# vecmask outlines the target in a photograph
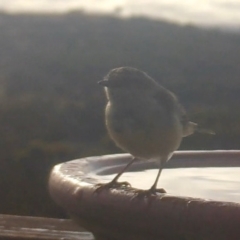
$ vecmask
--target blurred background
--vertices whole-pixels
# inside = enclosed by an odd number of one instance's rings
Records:
[[[49,196],[47,186],[48,177],[52,167],[58,163],[81,157],[121,152],[108,138],[104,124],[104,106],[106,102],[103,89],[96,84],[112,68],[123,66],[130,66],[142,69],[164,86],[175,92],[188,112],[191,119],[204,127],[212,129],[218,134],[214,136],[196,134],[184,140],[180,149],[202,150],[207,149],[239,149],[240,137],[240,0],[216,0],[183,0],[179,1],[169,0],[103,0],[99,1],[63,0],[0,0],[0,152],[0,192],[1,196],[0,213],[55,217],[65,217],[63,211],[55,205]]]

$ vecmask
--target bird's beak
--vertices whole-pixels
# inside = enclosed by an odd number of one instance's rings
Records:
[[[98,84],[102,86],[107,87],[109,86],[109,81],[105,79],[98,82]]]

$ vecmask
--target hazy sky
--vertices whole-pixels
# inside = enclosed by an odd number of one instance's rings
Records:
[[[0,0],[0,9],[12,12],[27,11],[32,11],[36,12],[41,11],[49,12],[56,11],[60,12],[67,11],[78,8],[79,9],[83,9],[87,11],[102,12],[112,12],[118,9],[121,15],[125,16],[134,15],[145,15],[153,17],[170,19],[171,20],[186,23],[192,23],[204,25],[219,25],[240,26],[240,0],[83,0],[10,0]]]

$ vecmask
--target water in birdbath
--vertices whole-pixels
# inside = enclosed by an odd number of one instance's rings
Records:
[[[214,200],[236,202],[240,203],[240,167],[236,167],[214,168],[210,167],[208,168],[187,168],[165,169],[162,171],[158,186],[160,188],[164,188],[168,193],[173,195],[193,197],[205,198]],[[128,181],[134,187],[144,189],[148,189],[152,185],[157,174],[157,169],[152,169],[154,170],[150,170],[135,172],[127,172],[123,174],[119,181]],[[110,181],[115,175],[114,174],[102,176],[105,180]]]

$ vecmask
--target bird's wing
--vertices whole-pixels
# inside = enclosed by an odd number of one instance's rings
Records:
[[[209,129],[205,129],[200,127],[195,123],[190,121],[186,112],[184,108],[179,102],[177,98],[173,93],[166,89],[162,87],[157,90],[157,91],[154,97],[158,105],[161,106],[165,107],[167,113],[171,112],[175,112],[179,116],[179,120],[182,125],[182,129],[183,137],[188,136],[195,132],[203,133],[208,134],[215,135],[215,132]]]
[[[173,112],[179,115],[180,120],[183,124],[186,122],[188,122],[188,118],[186,112],[184,108],[178,101],[177,97],[170,91],[162,87],[160,88],[158,88],[156,93],[155,93],[154,97],[157,103],[157,105],[161,106],[165,108],[167,112]]]
[[[189,119],[184,108],[179,102],[177,98],[173,93],[168,90],[164,88],[159,88],[155,96],[155,98],[157,102],[157,104],[165,109],[166,114],[172,113],[177,114],[177,115],[182,126],[182,130],[183,136],[187,136],[192,134],[195,130],[197,126],[198,125],[194,123],[189,121]]]
[[[189,118],[184,107],[179,103],[178,102],[177,106],[180,118],[180,121],[184,127],[186,125],[189,123]]]
[[[153,96],[155,100],[157,105],[161,106],[171,111],[174,109],[174,96],[171,92],[166,89],[165,89],[162,87],[158,87],[154,93],[154,96]]]

